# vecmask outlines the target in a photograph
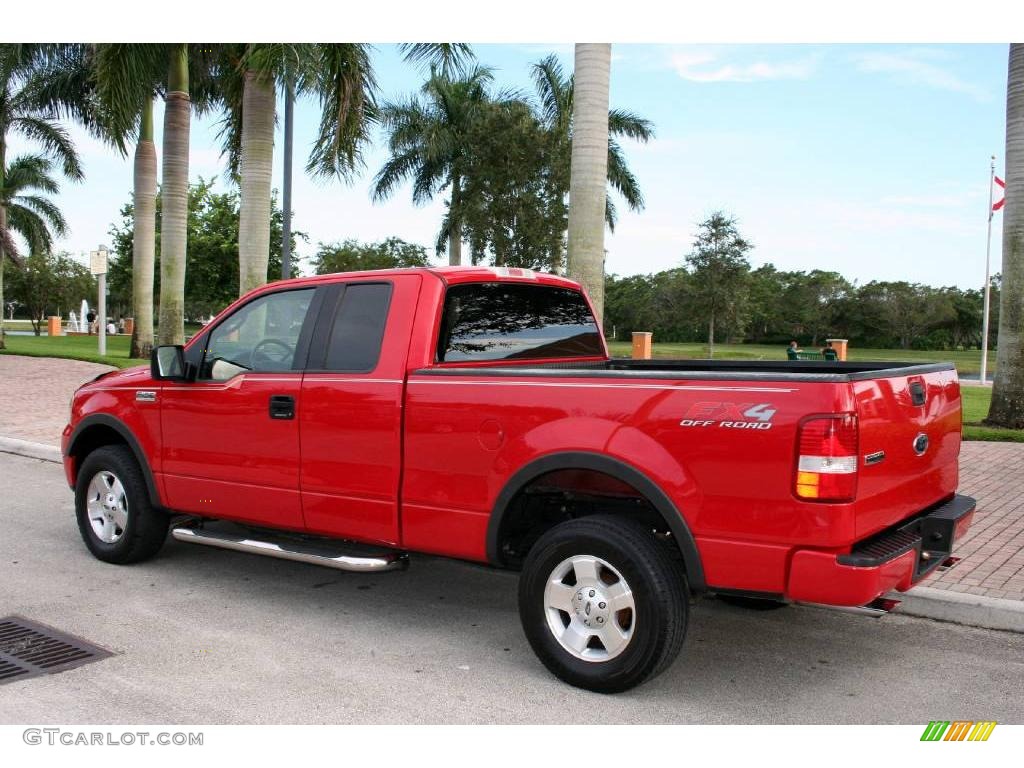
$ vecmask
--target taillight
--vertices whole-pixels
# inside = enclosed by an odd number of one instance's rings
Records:
[[[799,428],[797,443],[799,447],[795,479],[795,495],[802,499],[831,502],[852,500],[856,495],[858,463],[858,424],[856,415],[852,413],[810,417],[803,421]]]

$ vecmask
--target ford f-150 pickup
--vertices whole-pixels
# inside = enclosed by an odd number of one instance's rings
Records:
[[[953,562],[952,547],[972,520],[974,500],[957,494],[961,422],[959,382],[953,365],[862,362],[645,360],[611,360],[586,294],[571,280],[524,270],[458,267],[334,274],[275,283],[254,290],[226,309],[186,345],[155,348],[150,366],[104,374],[77,390],[61,446],[82,537],[94,556],[112,563],[133,563],[155,555],[167,538],[359,571],[404,569],[410,553],[430,553],[520,570],[519,605],[524,632],[542,663],[572,685],[607,692],[627,690],[667,667],[681,650],[691,598],[708,592],[739,599],[865,607]]]

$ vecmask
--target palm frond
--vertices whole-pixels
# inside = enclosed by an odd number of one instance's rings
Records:
[[[8,224],[8,230],[16,232],[26,240],[31,252],[48,252],[52,246],[52,236],[43,217],[23,205],[12,204],[7,208]]]
[[[11,128],[26,138],[41,145],[48,154],[61,164],[64,175],[74,180],[83,180],[84,174],[76,150],[66,129],[58,121],[32,115],[21,114],[11,119]]]
[[[12,199],[11,206],[20,206],[31,211],[44,221],[50,233],[57,237],[65,237],[68,231],[68,225],[59,208],[51,201],[44,197],[33,195],[19,195]]]
[[[532,76],[539,100],[542,120],[549,128],[553,128],[566,120],[565,109],[567,101],[567,94],[568,82],[556,55],[551,54],[532,66]]]
[[[432,70],[436,69],[446,76],[460,74],[465,71],[471,63],[475,62],[476,58],[471,46],[465,43],[403,43],[398,46],[404,60],[415,65]]]
[[[55,194],[59,192],[59,185],[51,174],[53,164],[49,159],[41,155],[22,155],[11,160],[4,174],[3,185],[0,189],[0,200],[8,200],[27,190],[33,189],[49,194]]]
[[[654,126],[652,122],[628,110],[612,109],[609,112],[609,133],[613,136],[624,136],[645,143],[654,137]]]
[[[317,69],[315,82],[311,87],[319,99],[322,113],[319,131],[307,164],[307,171],[318,176],[334,176],[348,181],[360,165],[362,148],[370,140],[370,128],[377,119],[376,98],[377,86],[370,59],[368,47],[361,44],[320,44],[318,48],[319,65]]]
[[[609,185],[625,199],[631,210],[636,211],[642,210],[644,206],[644,199],[637,179],[629,168],[619,145],[613,139],[609,139],[607,169]]]
[[[136,134],[142,105],[164,89],[169,58],[169,47],[164,44],[115,43],[98,45],[94,54],[96,91],[108,130],[125,141]]]

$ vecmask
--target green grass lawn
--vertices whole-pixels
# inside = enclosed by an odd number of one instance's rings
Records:
[[[991,388],[978,386],[961,386],[961,393],[964,427],[964,439],[969,440],[994,441],[1024,442],[1024,430],[1016,430],[982,425],[981,421],[987,416],[991,399]]]
[[[961,375],[978,375],[980,371],[980,350],[954,351],[931,351],[859,348],[851,347],[848,352],[850,361],[904,361],[916,363],[933,362],[953,362]],[[766,360],[786,360],[786,345],[725,344],[715,344],[715,359]],[[700,343],[654,343],[653,348],[653,357],[707,359],[707,345]],[[631,342],[616,341],[608,343],[612,357],[629,357],[631,353]],[[995,353],[989,352],[989,373],[994,374],[996,368]]]
[[[133,360],[129,358],[129,350],[130,340],[128,336],[107,337],[107,356],[100,356],[97,351],[98,341],[97,336],[64,336],[51,338],[47,336],[19,336],[7,334],[5,338],[6,348],[1,353],[41,357],[70,358],[125,368],[148,363],[147,361]]]

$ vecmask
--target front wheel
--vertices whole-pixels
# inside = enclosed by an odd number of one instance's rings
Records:
[[[128,447],[121,445],[109,445],[98,448],[87,456],[78,471],[75,498],[78,526],[84,542],[93,555],[103,561],[120,564],[137,562],[153,556],[162,546],[166,538],[169,522],[168,514],[151,504],[144,477],[136,459]]]
[[[599,692],[618,692],[630,689],[663,671],[676,658],[684,639],[688,614],[688,589],[682,565],[643,525],[629,519],[607,515],[595,515],[565,522],[549,530],[533,546],[524,564],[519,587],[520,618],[526,635],[535,653],[552,673],[571,685]]]

